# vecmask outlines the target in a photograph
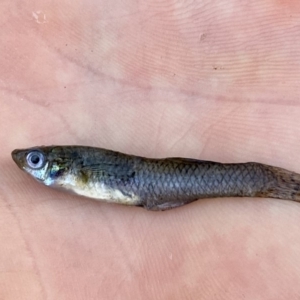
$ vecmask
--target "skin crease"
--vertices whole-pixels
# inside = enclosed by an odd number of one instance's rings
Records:
[[[48,189],[35,182],[15,166],[10,156],[12,149],[46,144],[76,144],[98,146],[128,153],[153,157],[180,156],[227,162],[257,161],[300,172],[300,131],[299,127],[300,107],[299,93],[300,51],[300,6],[297,0],[241,1],[171,1],[167,0],[137,1],[57,1],[4,1],[0,3],[1,24],[0,71],[0,139],[1,143],[0,162],[0,299],[223,299],[299,299],[300,262],[299,203],[266,199],[215,199],[198,201],[184,207],[164,212],[149,212],[142,209],[105,204]]]

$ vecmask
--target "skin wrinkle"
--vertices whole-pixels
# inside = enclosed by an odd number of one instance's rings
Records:
[[[109,80],[113,82],[118,82],[118,83],[123,85],[127,85],[130,87],[141,89],[144,91],[148,91],[152,88],[151,87],[139,86],[130,82],[125,79],[117,79],[104,73],[98,71],[88,64],[85,64],[80,61],[73,58],[74,57],[69,56],[61,51],[60,49],[56,49],[51,46],[52,45],[47,45],[47,47],[51,49],[52,47],[53,52],[58,54],[60,56],[78,67],[83,69],[91,73],[99,78],[99,80]]]
[[[170,146],[170,150],[172,153],[173,149],[176,149],[176,145],[180,144],[181,141],[183,141],[184,137],[190,130],[193,126],[193,123],[192,123],[188,126],[190,127],[186,129],[182,135],[181,133],[181,137],[180,135]]]
[[[188,132],[193,130],[190,130],[195,127],[196,121],[193,117],[192,110],[191,110],[187,113],[187,117],[185,117],[185,122],[186,122],[190,121],[191,123],[187,130],[186,129],[185,133],[181,135],[177,141],[173,143],[174,144],[170,147],[171,151],[175,146],[175,145],[180,143],[181,140],[182,142],[184,138],[184,134],[186,134],[190,133]]]
[[[138,244],[138,247],[136,248],[134,258],[132,260],[134,261],[141,252],[141,250],[145,244],[148,237],[148,235],[151,230],[151,228],[153,224],[157,219],[157,217],[155,216],[151,216],[151,220],[149,225],[147,229],[144,233],[144,235],[142,239]]]
[[[127,274],[131,273],[133,269],[133,265],[131,261],[126,258],[130,257],[131,249],[127,249],[126,244],[121,236],[119,236],[117,228],[115,228],[114,220],[114,216],[111,217],[106,214],[102,212],[102,216],[104,216],[107,221],[109,231],[113,239],[115,246],[120,252],[123,258],[124,258],[123,262],[123,266],[125,266]]]
[[[73,130],[69,124],[70,123],[66,120],[64,115],[63,112],[56,112],[55,115],[59,117],[61,122],[64,126],[64,130],[67,134],[68,133],[79,140],[80,140],[78,136],[77,135],[76,131]],[[37,102],[33,101],[30,99],[22,96],[25,101],[32,104],[36,104],[40,106],[44,109],[48,109],[49,111],[50,107],[49,102],[42,104],[44,102]],[[43,135],[48,138],[48,133],[44,133]]]
[[[26,251],[31,259],[31,262],[36,275],[38,280],[36,281],[38,284],[40,288],[41,294],[41,299],[43,299],[47,300],[48,298],[47,294],[43,280],[41,269],[39,265],[37,263],[35,252],[32,246],[31,247],[31,242],[27,236],[23,227],[21,219],[14,207],[14,206],[9,204],[8,198],[9,197],[4,194],[4,190],[0,188],[1,195],[0,193],[0,195],[4,202],[7,209],[13,217],[15,220],[19,230],[20,234],[21,237],[24,243]]]
[[[155,155],[157,151],[157,145],[159,145],[160,135],[162,130],[161,125],[163,122],[164,116],[165,118],[165,113],[167,109],[168,108],[164,108],[161,113],[161,116],[157,124],[157,127],[155,137],[156,135],[155,139],[156,143],[155,143],[156,145],[153,151],[154,153]]]
[[[200,158],[203,154],[205,157],[206,149],[207,149],[211,139],[213,135],[209,134],[209,133],[213,131],[216,126],[217,125],[221,122],[224,122],[224,118],[225,119],[238,109],[238,106],[237,108],[233,108],[230,112],[226,113],[225,112],[223,116],[218,117],[218,119],[202,131],[201,134],[202,137],[205,138],[205,141],[202,146],[201,151],[199,154],[199,156]]]
[[[99,80],[103,79],[103,78],[118,82],[119,84],[128,85],[129,87],[133,87],[144,90],[145,92],[150,89],[143,86],[139,86],[133,85],[126,81],[122,80],[116,79],[106,74],[97,72],[97,71],[92,69],[88,66],[83,65],[75,61],[69,57],[63,57],[76,65],[87,70],[87,71],[91,72],[99,78]],[[51,104],[47,101],[42,102],[40,101],[33,101],[33,99],[28,97],[24,94],[10,88],[5,87],[1,87],[0,89],[16,95],[30,102],[35,103],[46,108]],[[246,104],[249,100],[239,99],[230,99],[217,97],[214,101],[220,101],[224,102],[225,101],[232,102],[237,103],[235,102],[241,103],[245,102]],[[296,100],[288,100],[290,101],[285,101],[284,105],[299,106],[299,102]],[[206,98],[209,96],[202,93],[202,95],[198,94],[192,93],[193,97],[197,98]],[[187,96],[191,96],[190,92],[184,90],[180,90],[181,94]],[[256,101],[251,100],[251,103],[259,103],[261,102],[266,103],[265,99],[259,99]],[[268,104],[283,105],[271,99],[270,101],[267,101]],[[165,91],[170,89],[155,88],[158,90]],[[59,49],[57,53],[62,53]],[[116,104],[118,101],[116,99]]]
[[[25,99],[32,102],[42,106],[48,107],[51,103],[47,102],[34,101],[32,97],[30,100],[28,98],[25,94],[24,92],[30,92],[34,91],[35,92],[39,91],[39,92],[44,90],[45,91],[53,89],[56,85],[44,85],[42,86],[37,86],[31,89],[27,89],[21,88],[17,89],[17,94],[16,91],[16,87],[12,88],[4,87],[5,86],[0,86],[0,90],[2,90],[17,96],[20,96]],[[87,82],[77,82],[73,84],[69,84],[68,83],[68,88],[73,87],[77,87],[80,85],[85,85],[93,83],[94,82],[89,81],[85,81]],[[58,104],[63,103],[66,101],[63,99],[57,99],[56,101]],[[95,81],[95,82],[99,82],[99,80]],[[63,89],[67,88],[67,87],[63,87]]]
[[[66,59],[73,63],[79,67],[89,71],[89,72],[93,72],[91,73],[98,76],[96,77],[99,77],[103,79],[103,76],[108,79],[117,80],[113,77],[109,76],[108,75],[98,71],[94,68],[89,65],[81,63],[83,62],[76,60],[75,61],[73,57],[69,56],[61,51],[60,49],[56,49],[52,47],[53,46],[47,44],[48,48],[52,48],[54,52],[58,53],[58,54],[63,56]],[[130,84],[129,82],[125,82],[122,80],[118,79],[118,82],[121,84]],[[149,86],[147,89],[145,86],[140,86],[144,89],[148,90]],[[185,91],[183,90],[182,92],[184,93]],[[200,96],[199,94],[198,96]]]
[[[74,137],[76,137],[79,141],[79,138],[76,133],[76,131],[72,130],[71,126],[70,126],[68,121],[66,120],[64,115],[63,112],[58,111],[54,113],[56,114],[55,115],[59,117],[61,122],[64,126],[64,130],[65,132],[70,134]],[[51,106],[49,102],[45,102],[37,101],[39,102],[34,101],[33,102],[31,98],[27,98],[22,95],[21,94],[22,99],[23,99],[26,101],[31,104],[35,104],[43,108],[48,110],[51,109]],[[49,135],[47,132],[40,135],[40,137],[44,137],[42,136],[49,138],[50,135],[53,134],[54,136],[55,132],[54,134],[53,132]],[[53,110],[55,110],[55,107],[53,107]]]
[[[27,96],[26,93],[23,92],[29,90],[20,89],[16,90],[16,89],[4,87],[0,87],[0,90],[4,91],[10,95],[16,96],[19,100],[20,97],[21,101],[27,101],[27,102],[32,104],[36,104],[41,107],[44,108],[48,109],[52,104],[51,101],[39,100],[37,101],[32,97]],[[55,104],[61,104],[65,102],[63,100],[59,100],[55,102],[57,103]],[[33,89],[29,92],[33,91],[37,91],[39,89]]]

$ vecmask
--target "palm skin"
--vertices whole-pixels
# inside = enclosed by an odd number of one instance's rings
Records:
[[[3,0],[0,9],[2,24],[0,50],[1,123],[0,182],[0,299],[275,299],[298,299],[300,292],[299,227],[300,207],[298,203],[266,199],[214,199],[198,201],[184,207],[164,212],[150,212],[142,209],[105,204],[48,189],[35,182],[15,166],[10,156],[12,149],[49,144],[77,144],[103,147],[128,153],[153,157],[180,156],[228,162],[257,161],[300,172],[299,148],[299,61],[300,39],[298,35],[300,6],[297,1],[257,2],[243,4],[239,1],[130,1],[56,1],[13,1]]]

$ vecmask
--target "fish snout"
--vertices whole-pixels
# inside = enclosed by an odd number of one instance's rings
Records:
[[[12,158],[19,168],[23,169],[25,156],[24,150],[23,150],[16,149],[11,152],[11,154]]]

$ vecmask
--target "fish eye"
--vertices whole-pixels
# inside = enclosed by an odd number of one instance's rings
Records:
[[[37,151],[33,151],[29,153],[26,158],[28,166],[34,169],[37,169],[43,166],[45,159],[44,155],[41,152]]]

